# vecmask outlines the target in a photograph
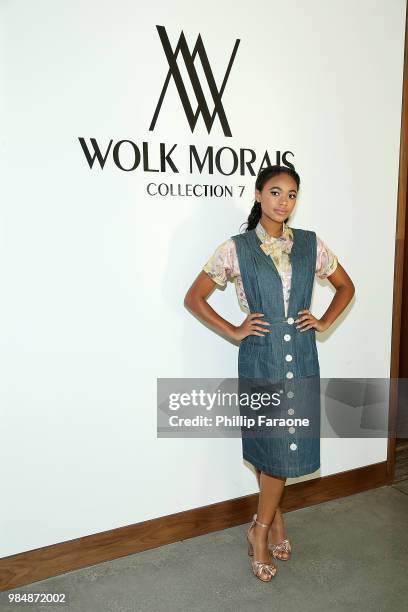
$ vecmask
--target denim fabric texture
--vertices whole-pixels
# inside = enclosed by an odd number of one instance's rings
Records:
[[[290,258],[292,269],[292,277],[287,316],[285,312],[281,277],[271,257],[260,248],[261,242],[254,229],[231,237],[235,242],[244,289],[251,313],[259,312],[265,314],[262,319],[269,322],[268,331],[264,336],[249,335],[240,342],[238,360],[239,393],[279,393],[281,400],[279,406],[263,406],[254,410],[246,406],[240,406],[240,415],[257,418],[260,414],[281,419],[309,419],[309,426],[260,426],[252,428],[241,427],[243,458],[259,469],[274,476],[294,477],[312,473],[320,467],[320,369],[314,329],[302,331],[295,328],[298,311],[310,308],[315,275],[317,245],[316,232],[291,227],[294,236]]]

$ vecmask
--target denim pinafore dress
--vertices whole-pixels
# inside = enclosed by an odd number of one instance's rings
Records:
[[[254,229],[231,237],[235,243],[242,281],[250,312],[259,312],[264,314],[263,320],[270,323],[264,336],[249,335],[240,342],[238,361],[238,378],[239,396],[256,400],[240,404],[242,446],[243,458],[260,470],[271,475],[286,477],[296,477],[316,471],[320,466],[320,370],[314,329],[303,331],[295,328],[298,311],[310,308],[315,272],[317,248],[316,233],[308,230],[292,228],[293,234],[293,245],[289,255],[292,268],[292,276],[287,315],[285,311],[282,282],[278,271],[271,257],[260,248],[261,241]],[[261,405],[260,397],[263,392],[265,398],[274,397],[275,401]],[[245,424],[249,418],[257,422],[250,427]]]

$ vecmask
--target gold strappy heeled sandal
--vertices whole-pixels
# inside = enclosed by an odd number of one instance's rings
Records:
[[[283,561],[288,561],[291,556],[291,542],[287,539],[283,539],[280,543],[276,544],[268,544],[268,548],[273,557],[279,559]],[[288,553],[288,557],[284,557],[280,556],[280,552],[284,552]]]
[[[255,560],[250,560],[251,564],[252,570],[255,576],[264,582],[269,582],[275,575],[277,571],[277,567],[273,563],[263,562],[253,559]],[[255,523],[261,526],[269,529],[270,525],[264,524],[257,520],[257,514],[253,514],[253,519],[249,527],[247,532],[248,550],[248,555],[253,557],[254,553],[253,546],[249,538],[249,533],[251,529],[255,526]],[[262,574],[267,576],[266,579],[261,577]]]

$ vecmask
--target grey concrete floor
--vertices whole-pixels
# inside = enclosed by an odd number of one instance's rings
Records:
[[[270,583],[263,583],[251,574],[245,538],[247,524],[179,542],[65,574],[1,593],[0,609],[18,612],[24,610],[92,612],[187,612],[294,611],[311,612],[344,610],[386,612],[408,610],[408,480],[285,514],[286,531],[293,543],[293,556],[289,562],[276,561],[279,570]],[[46,605],[7,604],[7,595],[14,592],[51,592],[66,593],[69,603],[65,605]]]

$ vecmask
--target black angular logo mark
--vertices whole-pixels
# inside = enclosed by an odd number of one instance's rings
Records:
[[[172,75],[176,85],[191,131],[194,131],[198,118],[201,113],[208,132],[210,133],[216,116],[218,115],[225,136],[232,136],[226,115],[221,101],[238,48],[241,39],[236,39],[235,43],[220,90],[218,90],[202,39],[199,34],[192,53],[190,53],[183,30],[176,47],[173,51],[164,26],[156,26],[169,65],[169,69],[164,84],[149,130],[153,131]],[[178,53],[181,52],[198,104],[198,109],[194,112],[188,97],[177,62]],[[211,114],[206,101],[204,95],[194,63],[196,55],[199,56],[211,95],[214,102],[214,109]]]

